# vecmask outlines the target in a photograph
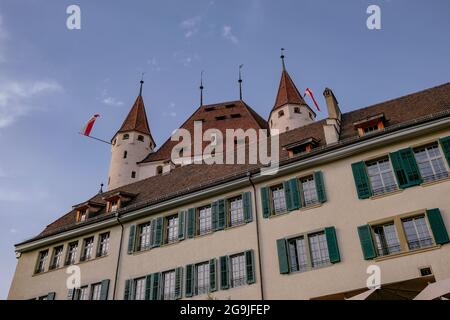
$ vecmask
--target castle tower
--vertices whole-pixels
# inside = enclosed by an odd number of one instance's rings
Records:
[[[283,68],[277,96],[274,106],[269,117],[269,125],[271,130],[271,134],[274,135],[273,129],[278,129],[280,134],[281,133],[292,130],[309,124],[315,121],[316,115],[314,111],[310,108],[301,95],[286,69],[284,59],[284,55],[282,55]]]
[[[111,140],[112,144],[112,151],[108,182],[108,191],[118,187],[138,181],[139,175],[137,163],[145,158],[149,153],[153,151],[155,147],[155,143],[151,134],[147,119],[144,103],[142,96],[142,87],[144,82],[141,81],[140,93],[121,127]]]

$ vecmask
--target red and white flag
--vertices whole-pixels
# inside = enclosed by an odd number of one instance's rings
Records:
[[[304,97],[307,95],[309,95],[313,101],[318,111],[320,112],[320,109],[318,104],[312,92],[309,88],[306,88],[305,92]]]
[[[91,117],[91,118],[82,129],[80,132],[82,134],[86,136],[90,136],[91,131],[97,118],[101,116],[99,114],[95,114],[95,115]]]

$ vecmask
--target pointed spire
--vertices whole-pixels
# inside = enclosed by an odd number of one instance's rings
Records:
[[[203,88],[204,90],[203,81],[203,75],[204,71],[202,69],[201,74],[200,88],[199,86],[200,92],[200,106],[203,106]]]
[[[240,99],[242,102],[243,98],[242,87],[242,81],[243,83],[242,77],[241,70],[243,66],[243,65],[242,63],[239,67],[239,78],[238,82],[239,84],[239,89]]]
[[[284,52],[284,48],[281,48],[282,52],[281,56],[283,69],[276,99],[273,109],[274,110],[287,104],[298,104],[307,105],[305,101],[295,85],[288,72],[285,64],[284,57],[285,59]]]
[[[120,132],[137,131],[151,136],[150,129],[148,123],[146,112],[142,95],[142,90],[144,81],[142,79],[140,82],[140,91],[139,95],[136,99],[130,111],[119,130],[118,133]]]

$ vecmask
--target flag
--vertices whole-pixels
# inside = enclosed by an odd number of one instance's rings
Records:
[[[309,95],[313,101],[318,111],[320,112],[320,109],[318,104],[312,92],[309,88],[306,88],[306,90],[304,96]]]
[[[95,114],[86,124],[82,129],[80,133],[86,136],[90,136],[90,133],[97,118],[101,116],[99,114]]]

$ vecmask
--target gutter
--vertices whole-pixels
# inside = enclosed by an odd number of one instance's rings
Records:
[[[116,291],[118,279],[119,270],[120,260],[121,260],[122,248],[123,239],[124,227],[121,221],[120,220],[120,215],[118,212],[116,215],[116,219],[117,223],[121,226],[121,231],[119,247],[118,255],[116,265],[116,269],[115,273],[114,282],[113,295],[112,300],[116,300]]]
[[[249,171],[248,176],[249,181],[253,188],[253,197],[255,205],[255,222],[256,226],[257,244],[258,255],[259,273],[260,282],[261,300],[265,300],[264,293],[263,279],[262,272],[262,253],[260,243],[259,221],[259,216],[257,203],[256,194],[256,187],[253,181],[252,180],[252,176]]]

